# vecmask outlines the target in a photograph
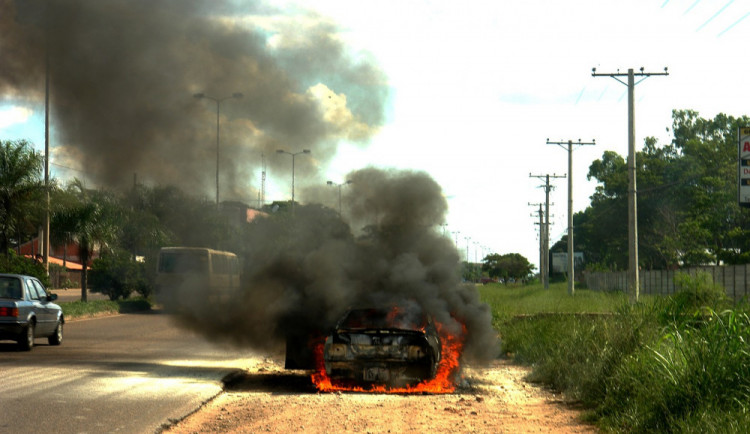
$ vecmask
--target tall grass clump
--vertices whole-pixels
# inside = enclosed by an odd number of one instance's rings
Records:
[[[546,384],[566,393],[569,399],[579,401],[589,407],[594,407],[605,399],[607,381],[613,374],[622,360],[642,346],[644,342],[654,338],[654,316],[642,314],[643,308],[624,305],[615,312],[597,315],[567,314],[522,317],[506,323],[501,332],[503,351],[520,363],[531,365],[534,369],[527,379]]]
[[[633,309],[627,305],[627,296],[622,293],[607,293],[584,290],[578,290],[573,298],[568,294],[565,283],[551,285],[548,291],[540,286],[514,289],[488,288],[481,291],[484,300],[492,307],[496,326],[501,336],[503,352],[519,363],[531,365],[534,369],[528,380],[546,384],[564,392],[571,398],[592,406],[602,401],[604,394],[604,378],[608,377],[622,356],[640,343],[643,330],[643,317],[624,314],[623,308]],[[625,320],[612,320],[620,316]]]
[[[533,368],[530,380],[542,382],[563,392],[570,399],[581,402],[590,410],[587,417],[605,431],[620,432],[747,432],[750,424],[750,314],[747,305],[735,305],[726,298],[723,288],[712,284],[708,276],[699,274],[695,276],[684,275],[676,278],[678,292],[670,297],[647,298],[636,304],[625,302],[610,310],[598,310],[595,316],[586,307],[577,312],[538,313],[532,308],[534,315],[498,315],[496,324],[500,333],[505,354]],[[513,309],[504,306],[504,313]],[[515,294],[506,300],[512,302]]]
[[[674,296],[655,305],[660,331],[658,338],[642,347],[624,359],[607,384],[606,398],[597,410],[602,425],[619,431],[640,432],[745,432],[750,425],[750,324],[747,307],[731,306],[722,289],[709,284],[705,276],[681,278],[682,290]]]

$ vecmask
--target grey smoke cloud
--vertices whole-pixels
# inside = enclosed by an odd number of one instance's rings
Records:
[[[286,336],[328,330],[350,306],[404,305],[415,302],[457,334],[462,330],[457,321],[463,322],[467,330],[464,360],[485,361],[498,356],[498,339],[492,326],[490,308],[480,301],[476,287],[460,283],[458,272],[460,258],[451,240],[440,235],[439,226],[448,207],[439,185],[424,172],[396,171],[369,168],[350,173],[347,178],[353,181],[343,198],[356,223],[352,227],[338,217],[337,210],[318,205],[298,205],[294,219],[290,215],[256,219],[248,232],[244,286],[241,297],[232,297],[230,302],[207,307],[205,295],[192,301],[183,299],[191,307],[183,311],[183,323],[212,338],[255,348],[272,349],[283,345]]]
[[[49,54],[51,109],[53,136],[53,158],[74,155],[84,160],[78,163],[95,182],[112,188],[129,184],[135,172],[139,179],[158,184],[169,184],[211,196],[214,186],[216,150],[216,103],[191,97],[199,91],[219,99],[241,91],[245,98],[221,102],[221,171],[222,199],[249,200],[256,197],[261,154],[271,155],[280,147],[291,149],[312,149],[316,160],[300,166],[301,173],[334,157],[337,143],[343,139],[366,143],[382,123],[387,91],[384,74],[371,59],[351,52],[336,36],[336,24],[311,14],[286,15],[259,1],[199,0],[0,0],[0,97],[41,101],[44,90],[45,53]],[[266,158],[272,169],[287,170],[285,159]]]

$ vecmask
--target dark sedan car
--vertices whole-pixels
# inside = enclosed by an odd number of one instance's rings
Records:
[[[51,302],[57,299],[57,295],[49,293],[38,279],[30,276],[10,274],[0,274],[0,340],[15,340],[18,344],[19,348],[27,351],[33,348],[35,338],[47,337],[50,345],[61,345],[63,338],[64,315],[60,306]]]
[[[327,337],[324,349],[324,357],[326,373],[333,381],[349,381],[357,383],[380,384],[390,387],[402,387],[414,385],[435,376],[441,357],[439,336],[431,318],[415,308],[403,309],[396,307],[387,308],[350,309],[339,322],[332,334]]]

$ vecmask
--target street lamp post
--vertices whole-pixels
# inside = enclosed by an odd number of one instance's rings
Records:
[[[294,215],[295,205],[295,156],[302,154],[310,154],[311,152],[308,148],[301,151],[293,153],[280,149],[276,151],[279,154],[286,154],[292,156],[292,215]]]
[[[238,99],[243,97],[243,93],[235,92],[230,96],[219,98],[206,95],[203,93],[197,93],[192,96],[198,99],[208,99],[214,101],[216,104],[216,201],[217,209],[219,206],[219,159],[220,127],[219,129],[220,108],[221,102],[233,98]]]
[[[342,202],[341,187],[345,185],[351,184],[353,182],[350,180],[348,180],[343,183],[337,184],[329,180],[326,185],[338,187],[338,199],[339,217],[341,217],[342,209]]]

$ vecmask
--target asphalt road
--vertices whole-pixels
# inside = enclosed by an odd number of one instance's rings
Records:
[[[234,371],[253,365],[258,359],[248,351],[212,344],[202,338],[175,326],[168,315],[154,312],[75,321],[66,324],[63,345],[56,347],[47,345],[46,339],[38,339],[32,352],[19,352],[9,340],[0,343],[0,433],[97,433],[106,432],[135,433],[154,432],[171,420],[180,419],[223,390],[221,379]]]

